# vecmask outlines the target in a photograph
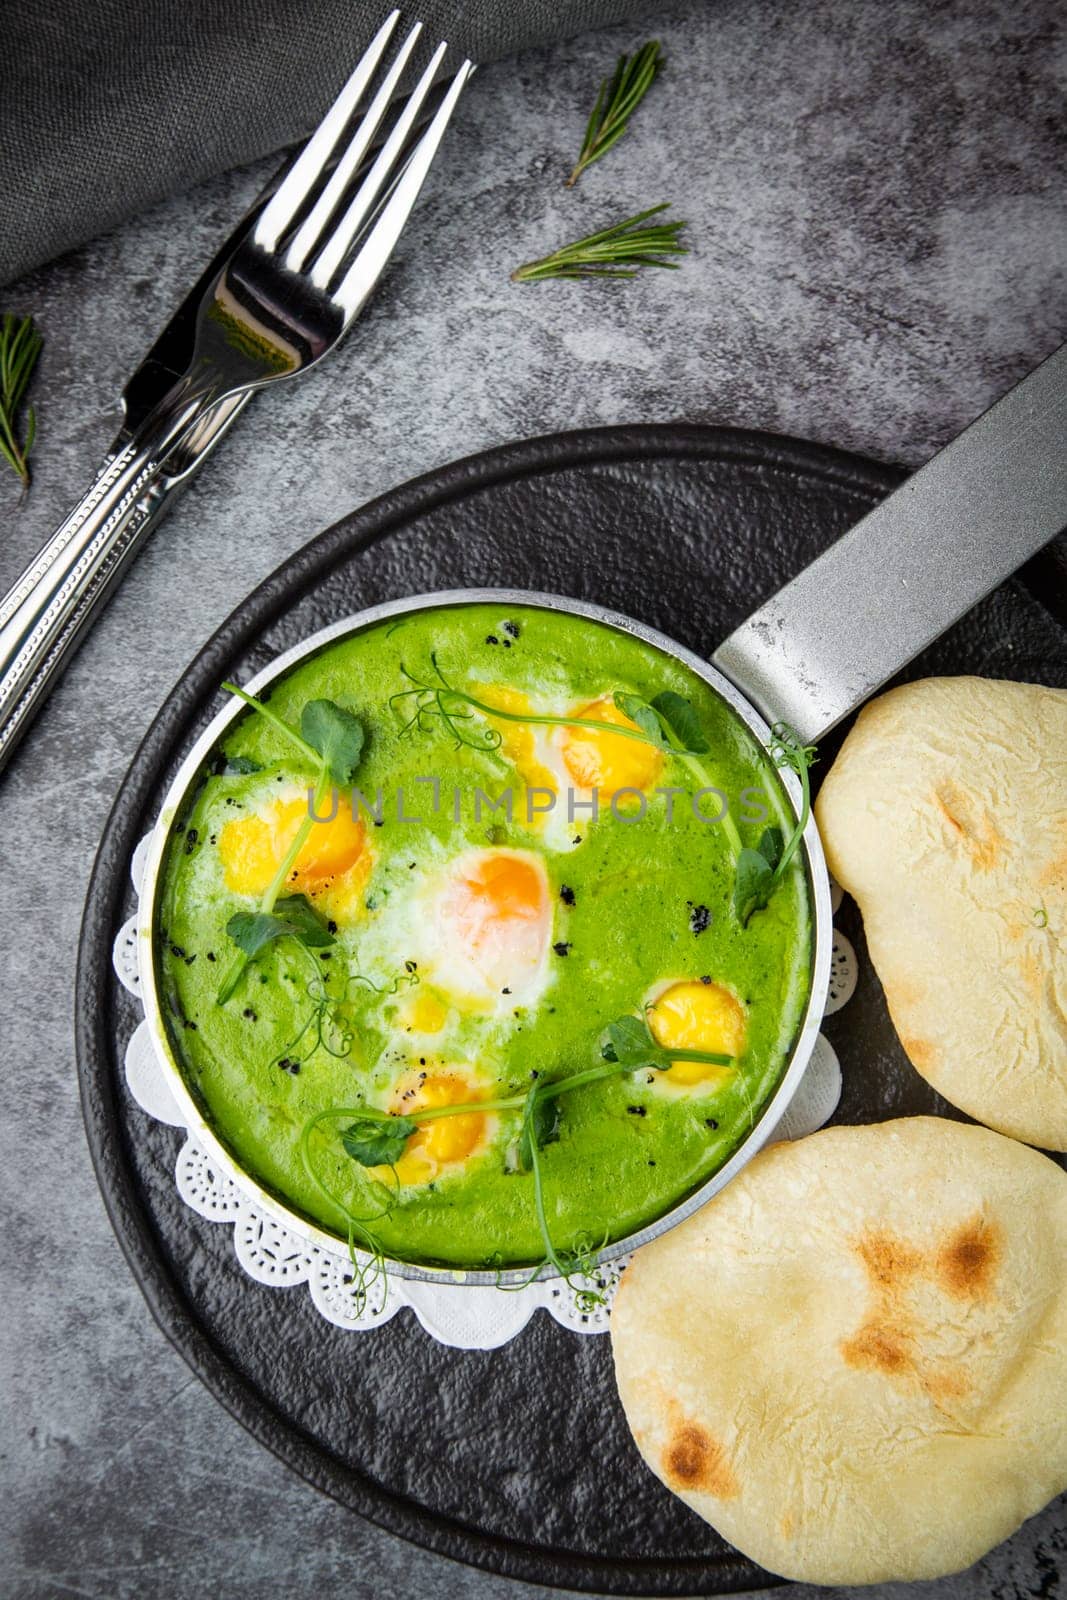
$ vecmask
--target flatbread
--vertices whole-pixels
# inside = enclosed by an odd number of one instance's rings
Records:
[[[1067,1485],[1067,1176],[1050,1158],[989,1130],[936,1118],[911,1118],[868,1127],[833,1128],[766,1150],[696,1216],[638,1252],[622,1279],[610,1321],[619,1393],[638,1448],[657,1476],[737,1548],[772,1572],[797,1581],[846,1584],[936,1577],[968,1567]]]
[[[963,676],[926,680],[891,690],[862,711],[822,787],[815,810],[830,870],[861,906],[869,951],[903,1047],[917,1070],[950,1102],[993,1128],[1047,1149],[1067,1150],[1067,691]]]

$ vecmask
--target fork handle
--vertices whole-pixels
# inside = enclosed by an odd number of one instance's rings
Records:
[[[120,435],[91,486],[0,603],[0,772],[8,763],[18,741],[57,680],[88,625],[99,610],[120,573],[235,416],[245,397],[218,405],[214,413],[202,416],[175,448],[174,437],[154,430],[126,440]]]

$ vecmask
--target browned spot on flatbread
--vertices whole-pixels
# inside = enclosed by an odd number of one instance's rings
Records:
[[[782,1517],[780,1521],[780,1530],[783,1536],[788,1539],[792,1537],[796,1529],[796,1520],[791,1512],[786,1512]]]
[[[922,1267],[922,1254],[888,1230],[868,1228],[855,1243],[854,1249],[862,1262],[870,1282],[874,1304],[871,1313],[855,1335],[840,1344],[841,1356],[849,1366],[895,1375],[903,1374],[912,1367],[906,1332],[901,1324],[901,1297],[907,1283]]]
[[[690,1421],[681,1421],[674,1424],[663,1455],[663,1473],[668,1486],[676,1490],[700,1490],[721,1499],[735,1498],[739,1491],[739,1486],[722,1447],[704,1428]]]
[[[979,870],[989,870],[996,864],[1003,841],[991,819],[984,811],[975,812],[975,802],[953,783],[946,779],[933,794],[933,801],[948,826],[952,838],[968,855]]]
[[[1040,1002],[1046,985],[1046,972],[1043,964],[1031,951],[1025,951],[1019,956],[1018,965],[1028,997],[1035,1006]]]
[[[935,1257],[935,1269],[938,1282],[949,1293],[958,1298],[981,1299],[988,1294],[1000,1257],[999,1231],[979,1214],[958,1229],[942,1244]]]
[[[921,1070],[930,1070],[935,1066],[938,1056],[938,1050],[933,1044],[920,1038],[908,1036],[900,1038],[902,1045],[909,1058],[915,1066]]]
[[[969,1384],[965,1374],[956,1366],[929,1358],[922,1348],[922,1329],[916,1323],[910,1288],[916,1277],[936,1282],[943,1291],[957,1297],[979,1298],[987,1292],[1000,1254],[999,1242],[995,1228],[979,1215],[945,1236],[940,1243],[929,1249],[916,1248],[885,1229],[868,1229],[852,1245],[864,1266],[870,1285],[870,1302],[865,1319],[856,1333],[838,1344],[842,1360],[850,1367],[917,1383],[936,1406],[946,1407],[966,1394]]]
[[[1054,831],[1058,833],[1061,841],[1057,852],[1042,870],[1037,881],[1045,888],[1067,887],[1067,822],[1061,821],[1054,825]]]
[[[865,1232],[858,1241],[856,1248],[869,1276],[877,1286],[889,1288],[918,1270],[922,1263],[922,1255],[887,1230],[872,1229]]]
[[[912,1365],[903,1335],[891,1323],[872,1319],[863,1325],[853,1337],[840,1343],[840,1352],[847,1365],[857,1368],[874,1370],[893,1375],[899,1375],[907,1371]]]
[[[949,1403],[963,1398],[971,1387],[961,1370],[948,1366],[923,1373],[920,1380],[926,1392],[936,1405],[944,1407]]]

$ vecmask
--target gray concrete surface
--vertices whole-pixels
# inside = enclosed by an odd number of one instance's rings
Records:
[[[815,0],[801,7],[761,0],[718,0],[668,8],[657,20],[670,66],[626,141],[572,193],[560,188],[598,74],[643,28],[590,37],[486,70],[474,84],[393,271],[347,348],[321,372],[258,403],[126,579],[0,788],[3,1062],[7,1081],[0,1148],[0,1404],[0,1594],[16,1597],[401,1596],[421,1594],[504,1600],[521,1588],[449,1565],[363,1526],[278,1466],[205,1393],[154,1325],[107,1226],[83,1139],[71,1044],[72,972],[83,889],[106,813],[141,734],[183,665],[248,589],[321,528],[369,497],[441,461],[518,436],[587,424],[684,418],[776,429],[916,464],[1054,347],[1063,334],[1067,191],[1063,179],[1067,32],[1055,0]],[[35,395],[41,418],[35,489],[22,507],[13,477],[0,475],[0,584],[5,588],[67,507],[108,443],[118,387],[182,288],[264,178],[261,169],[235,172],[157,210],[0,293],[0,309],[32,310],[48,340]],[[622,285],[510,285],[510,267],[609,218],[664,199],[689,219],[693,252],[680,271]],[[1067,1515],[1061,1501],[971,1572],[925,1590],[941,1600],[1057,1595],[1067,1560]],[[902,1600],[916,1591],[892,1585],[877,1600]]]

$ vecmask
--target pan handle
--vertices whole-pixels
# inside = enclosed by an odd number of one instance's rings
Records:
[[[736,629],[715,652],[711,660],[772,721],[781,719],[793,725],[807,742],[821,737],[1067,526],[1067,347],[1066,343]]]

